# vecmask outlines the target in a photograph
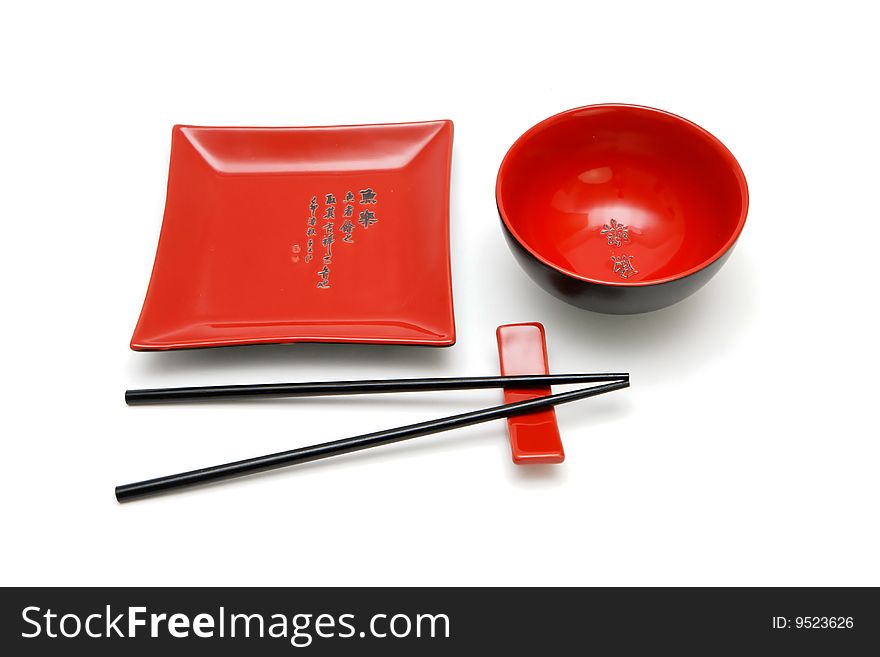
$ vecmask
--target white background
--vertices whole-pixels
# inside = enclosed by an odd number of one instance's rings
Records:
[[[868,3],[735,3],[623,2],[435,3],[327,2],[312,2],[6,3],[0,17],[2,76],[2,376],[2,580],[3,584],[506,585],[808,585],[880,585],[878,509],[877,347],[878,137],[878,43]],[[171,126],[176,123],[286,126],[441,119],[455,121],[452,199],[452,240],[458,344],[450,349],[320,345],[253,347],[174,353],[132,353],[127,347],[146,289],[163,211]],[[699,293],[675,307],[643,316],[604,317],[568,306],[539,290],[516,265],[502,239],[493,196],[497,165],[514,138],[545,116],[579,105],[618,101],[657,106],[690,118],[720,137],[738,158],[750,183],[751,211],[739,246],[721,273]],[[632,389],[558,409],[568,461],[558,467],[528,468],[511,465],[505,427],[499,422],[221,485],[125,505],[114,502],[114,485],[499,403],[497,391],[199,406],[127,408],[122,401],[125,387],[350,378],[492,374],[498,369],[494,327],[516,321],[542,321],[546,328],[554,371],[632,371]]]

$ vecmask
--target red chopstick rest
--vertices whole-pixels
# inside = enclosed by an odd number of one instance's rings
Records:
[[[556,464],[564,461],[564,452],[555,412],[552,407],[546,410],[508,418],[508,429],[513,462],[518,465],[539,464]],[[549,373],[544,327],[540,322],[500,325],[496,331],[502,375],[545,375]],[[548,387],[529,389],[504,389],[504,402],[508,404],[550,395],[552,390]]]

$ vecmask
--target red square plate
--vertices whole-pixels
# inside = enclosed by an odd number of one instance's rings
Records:
[[[268,343],[307,342],[381,343],[447,346],[455,342],[449,249],[449,190],[453,126],[449,120],[422,123],[292,128],[247,128],[174,126],[166,205],[151,281],[130,346],[137,351]]]

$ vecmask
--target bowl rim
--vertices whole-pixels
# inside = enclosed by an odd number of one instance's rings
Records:
[[[663,284],[685,278],[707,267],[720,258],[733,247],[743,230],[748,212],[749,200],[747,181],[740,165],[730,150],[715,136],[699,125],[679,115],[660,109],[642,105],[623,103],[601,103],[581,106],[562,111],[547,118],[534,125],[523,133],[510,147],[501,162],[496,179],[495,193],[497,210],[505,227],[517,242],[521,246],[536,259],[551,268],[567,276],[592,284],[613,287],[646,287]],[[619,109],[633,110],[674,119],[693,129],[719,151],[720,155],[726,160],[739,184],[742,204],[739,218],[736,227],[721,248],[696,266],[676,274],[648,281],[608,281],[588,277],[558,265],[544,257],[525,242],[513,227],[509,219],[501,197],[501,183],[513,154],[521,148],[525,141],[549,126],[572,114],[586,110],[606,110]]]

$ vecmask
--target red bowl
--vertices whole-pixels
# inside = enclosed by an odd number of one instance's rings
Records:
[[[496,187],[496,199],[505,234],[514,255],[530,276],[551,293],[575,305],[594,311],[618,314],[646,312],[676,303],[703,286],[724,264],[744,226],[748,205],[746,178],[734,157],[720,141],[693,122],[660,110],[632,105],[604,104],[577,108],[557,114],[532,127],[513,144],[500,165]]]

